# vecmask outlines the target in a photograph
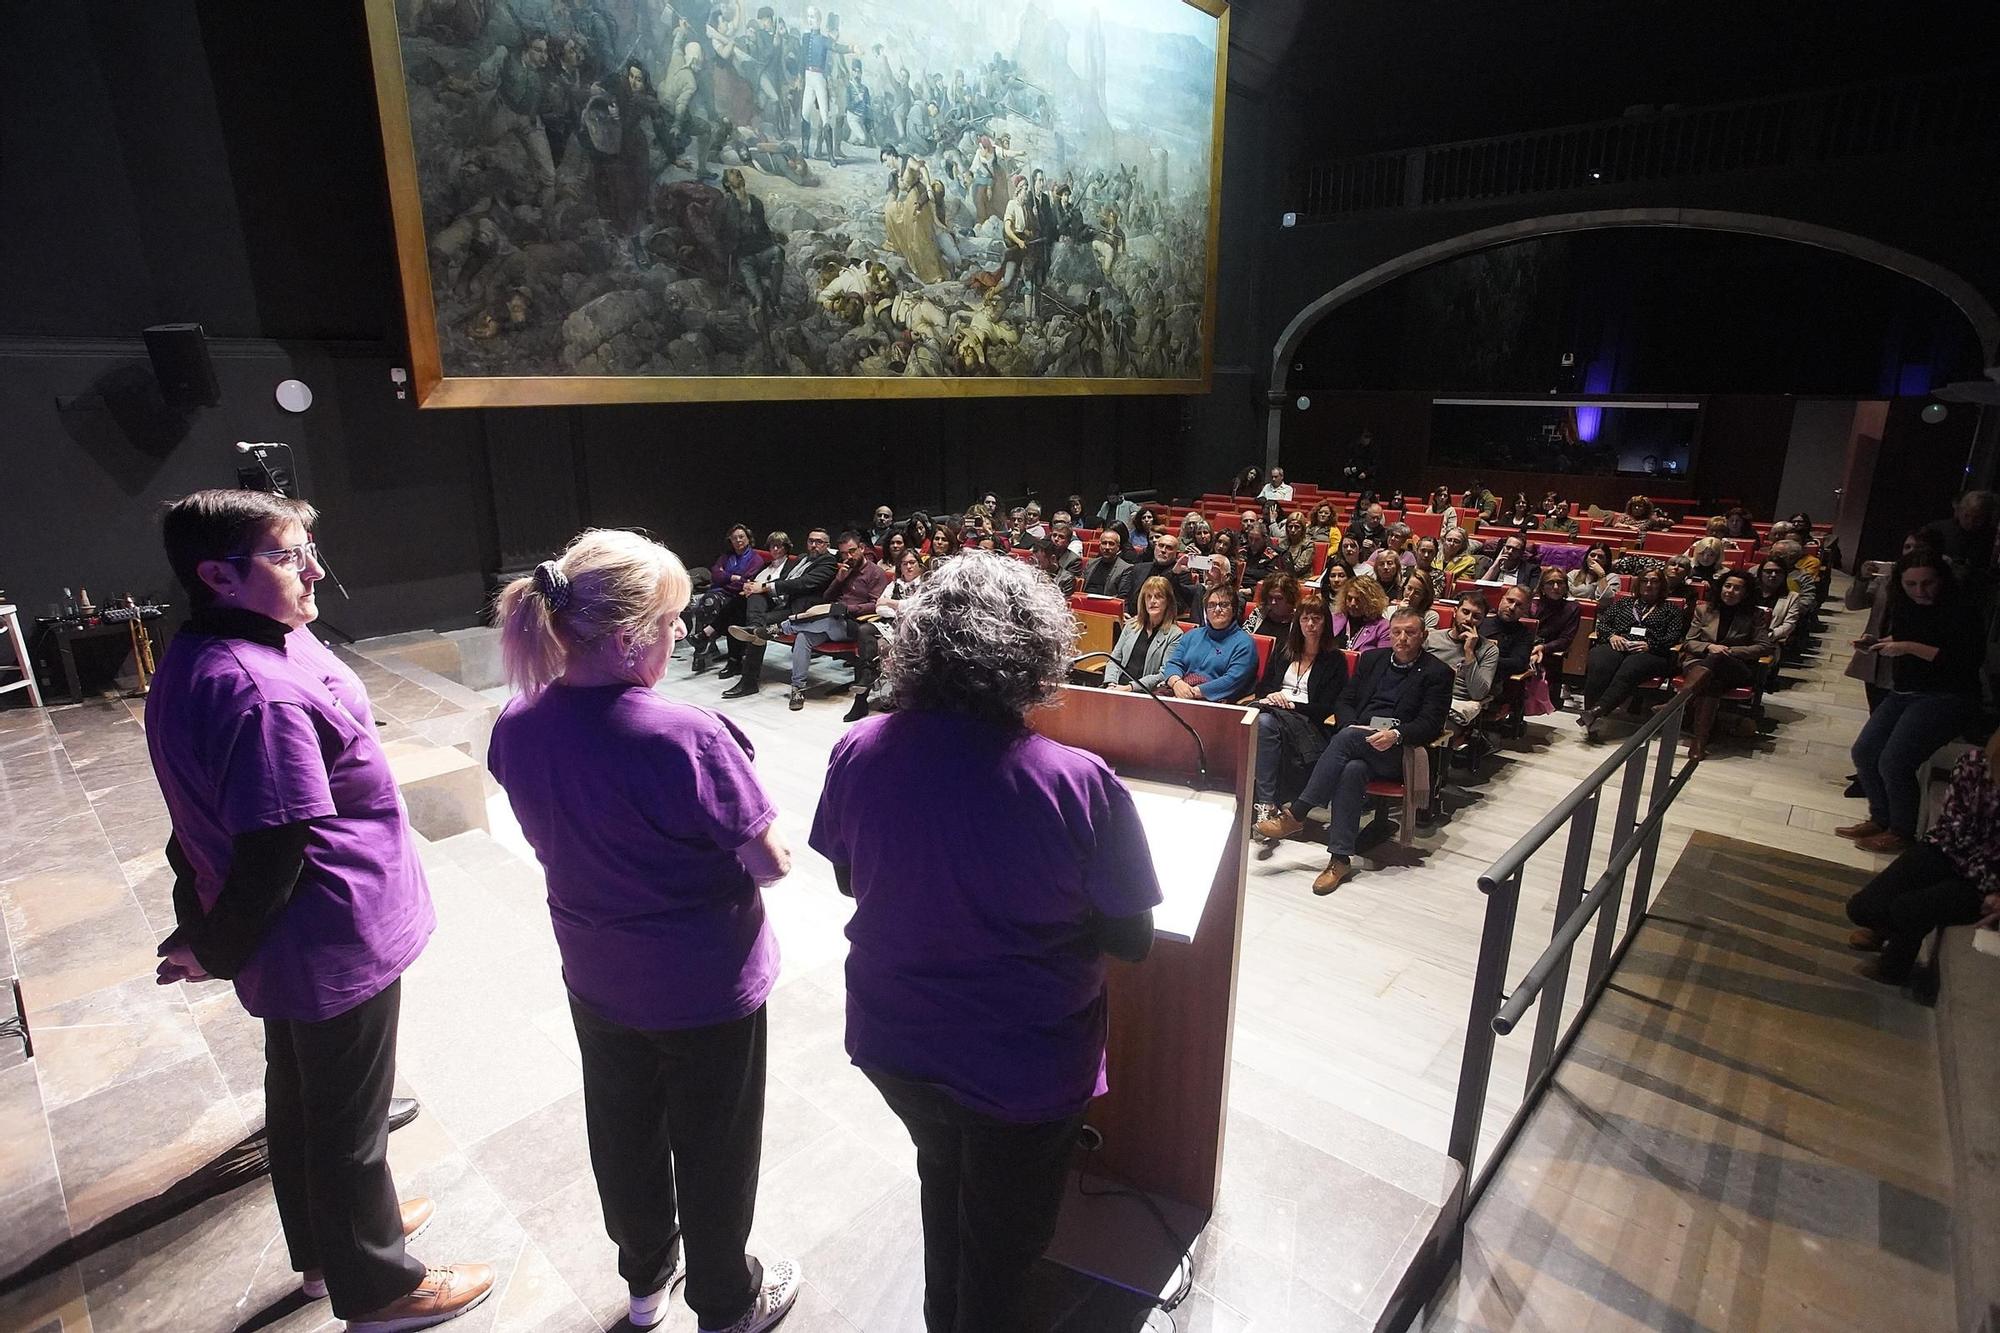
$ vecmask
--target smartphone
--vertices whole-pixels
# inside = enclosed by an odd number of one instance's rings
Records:
[[[1188,568],[1192,571],[1206,573],[1212,566],[1214,557],[1203,554],[1191,554],[1188,559]]]

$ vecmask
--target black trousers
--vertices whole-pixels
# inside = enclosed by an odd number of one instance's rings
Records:
[[[741,600],[741,622],[747,629],[767,634],[785,618],[785,608],[765,595],[753,595]],[[758,682],[766,651],[764,647],[747,645],[725,635],[728,660],[741,666],[742,679],[754,685]]]
[[[1022,1301],[1027,1273],[1052,1239],[1083,1113],[1058,1120],[1025,1124],[1004,1121],[963,1107],[936,1086],[864,1070],[905,1126],[917,1150],[925,1256],[925,1322],[927,1333],[1022,1333]]]
[[[1608,713],[1622,704],[1640,682],[1654,678],[1672,679],[1677,667],[1676,658],[1654,650],[1620,651],[1604,642],[1591,647],[1587,660],[1585,682],[1585,705]]]
[[[685,1244],[687,1302],[704,1328],[723,1328],[747,1311],[763,1282],[762,1266],[746,1253],[755,1207],[765,1101],[767,1021],[765,1008],[732,1022],[694,1029],[654,1031],[629,1028],[599,1018],[572,997],[570,1005],[581,1053],[588,1142],[608,1235],[619,1248],[619,1271],[634,1295],[648,1295],[665,1285]]]
[[[1938,927],[1973,923],[1981,918],[1982,893],[1961,875],[1946,855],[1927,842],[1916,842],[1848,900],[1846,911],[1856,925],[1873,930],[1884,939],[1881,968],[1885,975],[1900,978],[1909,975],[1925,937]]]
[[[272,1187],[294,1270],[322,1270],[335,1316],[346,1319],[368,1313],[413,1291],[424,1278],[425,1266],[405,1252],[398,1197],[387,1162],[387,1111],[393,1088],[400,1001],[400,979],[373,998],[333,1018],[317,1022],[265,1019],[267,1131]]]

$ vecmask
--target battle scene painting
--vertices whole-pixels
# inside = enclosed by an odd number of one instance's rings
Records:
[[[431,405],[833,395],[1198,390],[1207,385],[1225,11],[1219,0],[773,0],[368,0],[419,397]]]

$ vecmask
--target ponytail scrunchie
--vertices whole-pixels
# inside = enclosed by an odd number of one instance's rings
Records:
[[[536,566],[533,576],[535,588],[553,612],[560,612],[566,609],[571,600],[571,583],[553,560],[543,562]]]

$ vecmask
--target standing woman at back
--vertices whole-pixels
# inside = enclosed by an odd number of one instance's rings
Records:
[[[754,1215],[764,1108],[767,1034],[765,1001],[778,975],[779,955],[759,889],[789,872],[789,854],[774,830],[775,809],[756,777],[751,744],[726,717],[657,695],[691,590],[688,575],[673,552],[635,533],[594,529],[505,589],[499,602],[504,667],[520,694],[503,708],[493,730],[488,761],[541,864],[581,1054],[589,1148],[606,1224],[630,1295],[630,1321],[641,1329],[661,1322],[671,1287],[683,1281],[701,1330],[753,1333],[780,1320],[799,1292],[799,1268],[788,1260],[762,1265],[745,1251]]]

